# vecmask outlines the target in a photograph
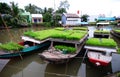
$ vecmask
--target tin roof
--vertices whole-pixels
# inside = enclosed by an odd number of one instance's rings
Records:
[[[32,14],[31,13],[32,17],[41,17],[42,19],[42,14]]]
[[[63,13],[63,15],[64,15],[68,18],[80,18],[77,14],[69,13]]]

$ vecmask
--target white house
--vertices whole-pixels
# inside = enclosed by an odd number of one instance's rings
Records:
[[[62,16],[62,25],[79,25],[80,21],[81,21],[79,16],[77,14],[67,13],[63,13]]]
[[[39,23],[43,22],[43,18],[42,14],[31,14],[32,18],[32,23]]]

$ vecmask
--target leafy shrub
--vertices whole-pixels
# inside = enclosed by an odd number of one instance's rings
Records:
[[[75,53],[76,51],[77,50],[73,47],[62,45],[57,45],[56,44],[55,49],[58,49],[62,51],[66,50],[68,54],[69,53]]]

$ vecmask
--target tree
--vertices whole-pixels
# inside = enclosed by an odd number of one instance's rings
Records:
[[[61,5],[57,8],[64,8],[65,10],[69,9],[70,5],[68,1],[66,0],[65,1],[61,1],[60,4]]]
[[[43,11],[41,8],[31,4],[30,4],[26,6],[25,5],[25,9],[26,11],[31,13],[32,14],[37,13],[41,13],[42,15]]]
[[[11,10],[8,4],[4,3],[0,3],[0,13],[3,14],[8,14],[12,11]]]
[[[85,14],[81,16],[81,21],[83,22],[87,22],[88,20],[89,15]]]
[[[56,10],[56,13],[61,13],[59,14],[67,13],[66,9],[62,8],[58,8],[58,10]]]

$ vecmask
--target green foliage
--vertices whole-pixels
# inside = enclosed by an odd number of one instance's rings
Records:
[[[30,4],[26,6],[25,5],[25,9],[26,11],[31,13],[32,14],[43,13],[43,10],[35,5]]]
[[[56,49],[60,50],[64,52],[65,51],[68,53],[75,53],[76,51],[77,50],[73,47],[62,45],[56,45],[55,48]]]
[[[10,14],[11,12],[11,10],[8,4],[4,3],[0,3],[0,13],[3,14]]]
[[[115,48],[117,46],[116,42],[112,39],[102,38],[91,38],[86,41],[86,45],[95,46],[110,47]]]
[[[44,14],[43,15],[43,21],[46,22],[51,22],[52,16],[52,14],[48,12]]]
[[[89,15],[85,14],[81,16],[81,21],[83,22],[87,22],[88,20]]]
[[[109,31],[99,30],[95,30],[94,33],[105,34],[109,34],[111,32]]]
[[[18,44],[13,42],[8,42],[10,43],[2,44],[0,45],[0,49],[9,51],[16,50],[17,51],[23,49],[23,46],[22,46]]]
[[[74,30],[62,30],[64,31],[55,29],[50,29],[48,30],[37,31],[35,32],[30,31],[23,33],[27,36],[29,36],[39,40],[42,40],[50,37],[55,38],[59,38],[69,40],[80,40],[83,36],[84,38],[84,35],[88,32],[84,31],[80,31],[76,30],[78,31]],[[59,27],[58,29],[60,29]]]
[[[120,77],[120,72],[118,72],[117,75],[117,77]]]
[[[120,48],[118,48],[118,52],[120,55]]]
[[[110,25],[117,25],[119,23],[115,21],[112,22],[110,22]]]

